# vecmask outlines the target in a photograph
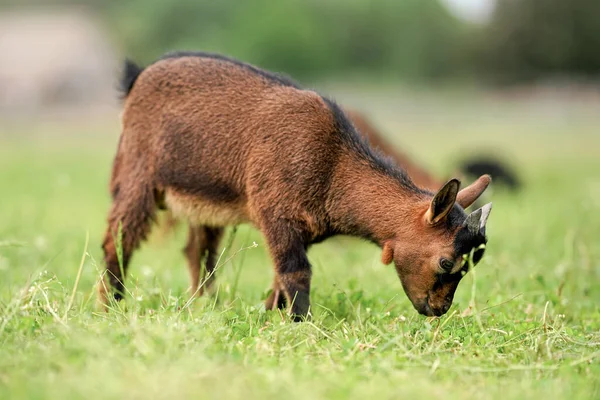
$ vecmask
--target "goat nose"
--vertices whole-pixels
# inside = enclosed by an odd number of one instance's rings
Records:
[[[445,303],[447,304],[442,305],[442,309],[443,313],[446,313],[449,309],[451,306],[451,304],[449,303]]]

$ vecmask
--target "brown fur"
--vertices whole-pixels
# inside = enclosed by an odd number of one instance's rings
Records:
[[[111,185],[113,200],[103,247],[109,280],[117,299],[122,298],[124,288],[114,239],[120,223],[123,228],[122,253],[125,273],[132,253],[146,237],[157,208],[164,206],[177,218],[189,220],[192,226],[186,248],[193,289],[197,291],[201,278],[199,259],[220,238],[223,226],[249,222],[263,232],[275,266],[274,290],[267,302],[269,308],[289,304],[291,313],[298,318],[308,315],[311,269],[305,252],[310,245],[337,234],[361,237],[379,244],[395,263],[405,291],[417,310],[425,315],[440,315],[447,311],[460,278],[453,275],[451,285],[440,284],[439,257],[458,260],[463,254],[455,254],[456,238],[467,215],[455,201],[459,183],[451,180],[435,195],[416,187],[400,169],[384,160],[360,140],[353,127],[335,104],[315,93],[284,83],[262,71],[229,60],[202,56],[184,56],[159,60],[142,72],[125,100],[123,116],[123,131],[114,164]],[[100,284],[101,300],[106,303],[106,285]],[[206,270],[214,266],[214,255]],[[207,232],[212,229],[212,239],[207,239]]]
[[[357,132],[367,139],[372,146],[393,159],[399,166],[405,170],[415,184],[420,187],[433,191],[437,191],[445,183],[432,175],[424,168],[416,163],[407,155],[389,143],[373,124],[363,113],[355,109],[345,108],[346,115],[357,129]],[[168,210],[165,214],[165,221],[161,224],[163,233],[166,234],[171,231],[177,226],[178,222],[177,218]]]

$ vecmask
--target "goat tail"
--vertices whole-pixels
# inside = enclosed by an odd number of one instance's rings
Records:
[[[129,94],[133,87],[135,82],[141,73],[143,72],[144,68],[135,63],[129,59],[125,59],[121,77],[119,84],[119,89],[122,99],[126,98]]]

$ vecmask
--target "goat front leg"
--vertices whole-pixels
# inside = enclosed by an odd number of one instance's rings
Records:
[[[265,307],[267,310],[286,309],[287,305],[286,299],[278,279],[276,275],[273,280],[272,290],[269,296],[265,302]]]
[[[300,321],[309,316],[310,302],[310,291],[311,269],[306,253],[306,247],[303,241],[293,228],[286,226],[270,226],[264,230],[275,268],[275,276],[272,296],[267,299],[266,306],[271,309],[283,303],[283,300],[290,306],[289,311],[295,321]],[[285,299],[280,299],[282,293]]]

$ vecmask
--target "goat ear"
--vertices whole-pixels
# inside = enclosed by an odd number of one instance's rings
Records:
[[[444,219],[448,214],[454,205],[460,186],[460,181],[457,179],[451,179],[438,191],[432,200],[426,214],[426,219],[429,224],[436,224]]]
[[[491,182],[491,176],[486,174],[487,175],[483,175],[479,178],[473,183],[459,192],[456,200],[458,204],[462,207],[466,209],[476,201],[486,189]]]
[[[383,264],[387,265],[391,263],[393,260],[393,246],[391,241],[386,241],[383,246],[382,256],[381,260]]]

